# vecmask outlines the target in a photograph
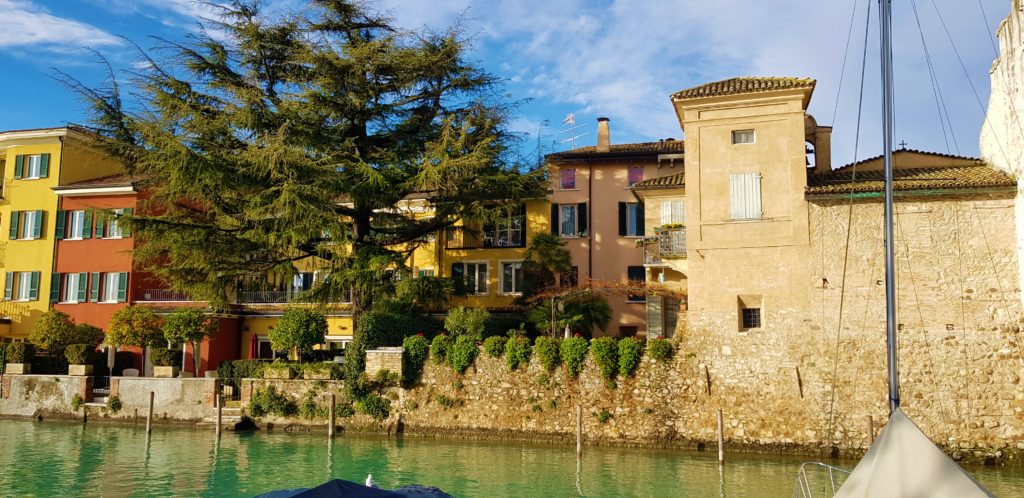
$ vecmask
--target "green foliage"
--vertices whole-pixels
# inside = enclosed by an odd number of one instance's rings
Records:
[[[484,342],[484,351],[489,357],[496,358],[500,357],[504,354],[507,338],[500,336],[490,336]]]
[[[323,313],[307,308],[290,307],[285,311],[274,327],[270,329],[267,335],[274,350],[295,351],[305,353],[312,351],[314,345],[324,343],[327,330],[327,322]]]
[[[548,409],[550,410],[554,410],[557,408],[557,404],[556,400],[552,399],[548,401]]]
[[[80,395],[76,393],[73,396],[70,403],[73,411],[77,412],[79,410],[83,407],[85,403],[83,399]]]
[[[434,364],[441,364],[445,363],[447,356],[455,341],[452,337],[445,334],[440,334],[431,341],[430,350],[430,355]]]
[[[497,336],[507,337],[510,330],[522,330],[525,326],[524,322],[525,317],[521,315],[514,315],[510,316],[502,315],[493,315],[486,320],[483,335],[485,339],[490,337]]]
[[[480,308],[472,308],[456,307],[448,312],[444,324],[446,330],[453,335],[462,336],[467,336],[474,340],[482,340],[486,322],[490,318],[490,314],[487,310]]]
[[[403,341],[403,381],[407,386],[411,386],[420,378],[427,359],[429,355],[430,346],[426,338],[420,334],[406,337]]]
[[[88,344],[96,347],[103,343],[105,336],[104,331],[98,327],[89,324],[81,323],[75,325],[76,330],[75,331],[77,342],[75,343]]]
[[[217,330],[218,324],[216,319],[204,313],[201,309],[193,307],[180,307],[174,309],[165,319],[162,329],[164,337],[171,345],[180,345],[185,343],[194,344],[214,335]]]
[[[160,366],[165,367],[169,366],[176,367],[181,365],[182,359],[182,351],[177,349],[172,349],[160,347],[152,347],[150,350],[150,360],[154,366]]]
[[[546,336],[541,336],[536,338],[534,345],[537,357],[542,367],[548,372],[552,372],[557,368],[560,363],[560,355],[559,350],[560,342],[558,339]]]
[[[606,410],[602,409],[596,416],[597,420],[602,424],[606,423],[612,418],[612,414]]]
[[[263,378],[263,371],[268,362],[257,360],[236,360],[232,361],[222,361],[219,365],[217,370],[219,379],[243,379],[247,378],[251,379],[256,378],[256,379]]]
[[[640,363],[643,353],[644,346],[643,342],[635,338],[629,337],[619,339],[618,346],[618,359],[619,363],[618,367],[619,375],[626,377],[632,375]]]
[[[542,373],[537,376],[535,380],[538,385],[543,387],[547,387],[550,383],[551,379],[549,373]]]
[[[81,365],[85,365],[92,364],[95,358],[95,346],[90,344],[73,344],[67,346],[64,351],[64,355],[70,364]]]
[[[397,386],[401,380],[397,374],[387,369],[378,370],[375,375],[374,380],[379,387],[388,387]]]
[[[297,365],[278,360],[265,364],[262,371],[265,379],[268,372],[275,378],[293,378],[297,376],[298,372]]]
[[[370,311],[360,315],[356,325],[355,341],[346,350],[346,375],[350,378],[355,378],[365,370],[365,351],[379,347],[404,345],[404,338],[421,333],[429,334],[440,328],[436,321],[423,317],[379,311]]]
[[[648,348],[648,355],[653,359],[663,362],[670,360],[673,354],[673,347],[670,341],[666,339],[655,338],[648,341],[647,350]]]
[[[560,356],[561,362],[565,365],[570,376],[575,377],[579,374],[583,367],[589,346],[588,340],[582,337],[572,337],[562,341],[560,347]]]
[[[66,347],[72,344],[87,344],[98,345],[103,339],[103,331],[90,325],[76,325],[70,316],[58,310],[52,309],[42,314],[29,335],[29,342],[53,356],[63,356]]]
[[[330,380],[340,380],[344,378],[344,370],[342,366],[333,362],[316,362],[297,365],[294,366],[302,373],[303,378],[308,379],[317,378],[318,380],[326,376]]]
[[[107,401],[105,406],[107,411],[111,413],[118,413],[123,407],[123,403],[117,395],[113,395],[108,397]]]
[[[460,401],[456,398],[452,398],[442,394],[438,394],[434,399],[437,403],[446,409],[450,409],[460,405]]]
[[[450,366],[458,373],[463,373],[472,364],[476,357],[478,351],[476,341],[472,336],[466,335],[459,335],[450,349],[447,353],[447,359]]]
[[[107,345],[118,347],[132,346],[142,348],[152,345],[159,345],[162,341],[162,321],[151,308],[145,306],[131,305],[116,311],[112,317],[104,340]]]
[[[517,369],[520,365],[528,365],[531,353],[531,346],[530,341],[527,337],[519,336],[513,336],[507,342],[505,348],[505,353],[506,363],[509,369],[513,371]]]
[[[601,337],[591,341],[591,350],[597,365],[602,375],[607,379],[614,379],[619,369],[618,360],[618,344],[615,338],[609,337]]]
[[[12,343],[7,345],[6,360],[7,363],[30,363],[35,353],[34,346],[29,343],[22,342],[20,343]]]
[[[573,331],[581,334],[588,338],[595,327],[605,331],[613,313],[611,308],[604,296],[591,292],[587,292],[564,301],[564,315],[573,319],[570,326]]]
[[[336,408],[336,416],[339,418],[349,418],[355,414],[355,410],[351,401],[344,400],[337,403]]]
[[[356,407],[359,412],[366,414],[377,420],[383,420],[388,417],[391,403],[388,399],[371,392],[356,402]]]
[[[571,270],[572,266],[571,253],[564,247],[566,242],[556,235],[547,232],[543,232],[534,235],[525,253],[522,267],[524,279],[522,297],[523,302],[532,297],[542,290],[556,285],[557,274]],[[538,323],[538,330],[549,330],[551,321]]]
[[[250,401],[249,410],[249,414],[257,418],[261,418],[269,414],[281,417],[288,417],[296,414],[298,409],[296,404],[289,396],[278,392],[274,386],[269,386],[265,388],[258,389],[254,392]]]
[[[454,291],[454,282],[448,278],[425,276],[412,278],[404,278],[396,284],[394,301],[400,309],[409,314],[445,307]]]
[[[298,405],[297,413],[301,417],[308,420],[328,418],[329,414],[329,407],[321,405],[317,401],[317,390],[309,390]]]

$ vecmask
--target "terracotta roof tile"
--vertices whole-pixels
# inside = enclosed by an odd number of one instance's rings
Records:
[[[561,152],[550,154],[546,157],[553,158],[584,156],[598,154],[647,154],[680,153],[684,151],[684,140],[661,140],[663,141],[622,144],[612,144],[608,153],[597,152],[596,146],[587,146]]]
[[[1016,181],[1008,175],[985,164],[980,163],[973,166],[901,169],[894,170],[894,191],[904,191],[947,189],[991,188],[1012,188],[1016,186]],[[884,188],[884,172],[880,171],[857,172],[856,181],[851,183],[852,172],[835,171],[824,175],[810,175],[805,192],[808,196],[882,192]]]
[[[633,189],[647,189],[666,188],[685,187],[685,172],[681,172],[675,174],[649,179],[636,183],[633,187]]]
[[[968,160],[980,162],[981,160],[976,157],[965,156],[913,149],[899,149],[894,151],[893,152],[894,156],[905,153],[925,155],[935,157],[957,159]],[[860,165],[882,159],[884,155],[878,155],[870,158],[863,159],[854,163],[850,163],[833,170],[834,172],[850,170],[855,165]]]
[[[803,88],[813,89],[816,83],[815,79],[788,77],[737,77],[720,81],[708,83],[679,91],[672,95],[673,100],[682,100],[718,96],[731,95]]]

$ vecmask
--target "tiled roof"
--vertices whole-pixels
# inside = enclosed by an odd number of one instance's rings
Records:
[[[737,77],[701,85],[676,92],[672,95],[673,99],[678,100],[762,92],[803,88],[813,89],[816,83],[815,79],[805,78],[783,77]]]
[[[940,190],[980,188],[1012,188],[1016,186],[1016,181],[1005,173],[982,163],[972,166],[902,169],[894,170],[894,191]],[[809,175],[805,193],[810,196],[819,195],[882,192],[884,188],[884,172],[880,171],[857,172],[856,181],[851,183],[852,173],[835,171],[824,175]]]
[[[654,142],[649,142],[622,144],[614,144],[610,145],[610,152],[606,153],[597,152],[596,146],[588,146],[551,154],[546,157],[553,158],[584,156],[596,154],[647,154],[680,153],[684,151],[684,140],[679,140],[670,139]]]
[[[681,172],[675,174],[644,180],[635,184],[632,189],[649,189],[664,188],[685,187],[685,172]]]
[[[924,155],[935,157],[967,160],[980,162],[979,158],[973,157],[950,154],[946,154],[937,152],[925,151],[914,149],[904,149],[906,148],[893,151],[894,156],[902,153],[906,153]],[[854,163],[847,164],[833,170],[834,172],[843,171],[850,169],[855,165],[860,165],[882,159],[884,155],[879,155],[861,160]]]

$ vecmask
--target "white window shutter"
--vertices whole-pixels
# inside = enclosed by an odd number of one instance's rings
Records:
[[[730,174],[730,185],[731,219],[760,219],[762,216],[761,203],[761,192],[760,183],[761,177],[759,173]]]
[[[661,201],[661,225],[669,224],[675,222],[673,218],[673,201]]]
[[[682,201],[671,201],[671,223],[681,224],[685,224],[685,203]]]

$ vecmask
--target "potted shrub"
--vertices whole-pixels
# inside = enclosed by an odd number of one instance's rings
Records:
[[[93,365],[95,354],[95,346],[88,344],[74,344],[66,346],[64,354],[69,364],[69,370],[68,374],[74,376],[88,376],[93,374]]]
[[[292,365],[282,362],[274,362],[266,365],[263,370],[263,378],[268,379],[293,379],[296,375],[296,370]]]
[[[32,344],[21,342],[23,343],[14,343],[8,344],[6,354],[6,362],[5,374],[27,374],[31,373],[31,359],[34,355],[34,347]]]
[[[154,366],[153,371],[154,377],[169,378],[177,377],[180,370],[179,366],[180,364],[180,351],[157,347],[152,347],[150,353],[151,361]]]

